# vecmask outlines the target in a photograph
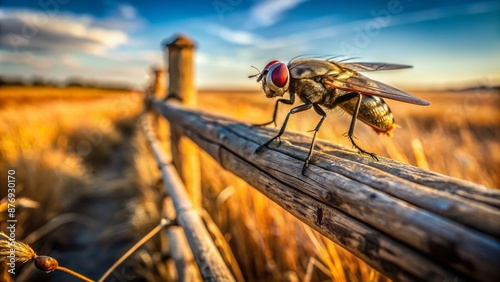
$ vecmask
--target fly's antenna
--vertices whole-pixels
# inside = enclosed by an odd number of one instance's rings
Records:
[[[251,78],[256,77],[260,75],[261,75],[261,71],[257,68],[254,66],[250,66],[253,68],[257,70],[259,72],[257,74],[251,75],[248,77]]]
[[[263,78],[266,74],[267,76],[268,71],[266,70],[262,71],[262,72],[257,68],[253,66],[250,66],[253,68],[257,70],[258,72],[257,74],[249,76],[249,78],[258,77],[257,80],[257,82],[260,82]]]

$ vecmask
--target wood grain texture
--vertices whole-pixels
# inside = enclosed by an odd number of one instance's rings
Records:
[[[168,245],[168,255],[173,260],[175,268],[176,278],[177,281],[186,282],[191,281],[195,282],[202,281],[200,273],[183,230],[181,226],[172,226],[166,229],[166,237]],[[162,215],[170,219],[174,219],[176,216],[172,200],[166,196],[163,201],[163,208]]]
[[[498,264],[500,260],[500,191],[449,177],[383,158],[378,161],[363,157],[350,150],[319,141],[312,161],[304,177],[301,173],[304,158],[306,159],[310,137],[286,132],[280,147],[276,141],[258,155],[254,153],[257,147],[276,134],[276,129],[254,128],[236,121],[182,108],[171,104],[155,101],[154,108],[215,159],[225,168],[236,174],[310,226],[358,256],[383,273],[396,280],[454,281],[459,280],[469,280],[496,281],[500,276]]]
[[[199,269],[203,281],[235,281],[229,269],[225,264],[222,258],[210,236],[198,212],[194,207],[177,172],[169,162],[164,152],[151,127],[151,122],[147,117],[143,117],[141,126],[154,157],[157,162],[162,174],[163,182],[168,194],[172,200],[175,210],[177,221],[182,228]]]

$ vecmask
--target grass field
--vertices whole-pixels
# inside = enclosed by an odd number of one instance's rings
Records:
[[[139,191],[122,206],[130,212],[118,218],[127,223],[119,228],[104,223],[100,227],[110,239],[116,231],[133,233],[137,236],[145,233],[157,223],[159,196],[148,189],[157,184],[158,173],[141,136],[134,132],[134,124],[142,106],[141,97],[138,93],[104,92],[99,90],[43,88],[2,88],[0,95],[0,172],[16,169],[18,199],[25,198],[38,202],[40,207],[21,209],[18,220],[22,223],[17,231],[21,240],[59,215],[71,212],[76,202],[93,200],[90,196],[116,198],[122,185]],[[314,232],[242,181],[219,167],[207,154],[202,154],[203,169],[203,205],[218,224],[229,242],[248,281],[382,281],[388,280],[355,257]],[[413,94],[432,102],[430,107],[421,107],[388,100],[399,126],[392,138],[378,135],[366,125],[359,123],[356,129],[356,135],[362,148],[380,155],[494,188],[500,187],[500,93],[437,93],[417,92]],[[205,92],[199,94],[199,107],[205,110],[251,123],[262,123],[270,120],[274,103],[262,93]],[[331,110],[319,134],[319,138],[350,147],[348,140],[342,136],[348,129],[349,116],[337,110]],[[165,280],[165,269],[157,261],[157,256],[151,252],[144,254],[135,267],[137,273],[150,273],[144,276],[147,281]],[[289,129],[307,134],[320,118],[312,111],[291,118]],[[116,174],[116,182],[105,181],[106,175],[95,176],[117,158],[116,152],[120,152],[126,164],[117,171],[107,171]],[[49,252],[62,244],[38,244],[38,247]],[[282,121],[290,106],[281,106],[278,123]],[[66,240],[72,237],[58,234]],[[126,131],[134,136],[127,139]],[[119,147],[129,142],[125,149]],[[63,231],[54,230],[51,234]]]
[[[213,175],[212,171],[221,171],[220,167],[207,155],[203,155],[205,185],[205,204],[229,238],[236,238],[231,241],[233,248],[243,260],[240,264],[251,281],[303,281],[321,281],[328,279],[335,281],[382,281],[386,279],[349,253],[315,233],[275,204],[229,173],[221,172]],[[500,95],[496,93],[429,93],[423,92],[416,95],[431,102],[431,107],[422,107],[387,100],[401,128],[395,130],[393,138],[376,134],[372,129],[360,122],[355,129],[361,147],[373,153],[494,188],[500,187]],[[270,120],[275,100],[266,99],[264,93],[226,93],[208,92],[200,94],[200,107],[208,111],[252,123],[262,123]],[[328,116],[319,133],[319,138],[351,148],[350,142],[342,135],[348,130],[350,116],[338,110],[327,111]],[[288,129],[310,135],[319,118],[313,110],[291,117]],[[291,106],[282,105],[278,117],[278,127]]]
[[[102,187],[96,172],[103,170],[98,165],[107,163],[112,157],[112,150],[125,140],[122,131],[129,119],[137,115],[141,108],[141,101],[138,94],[100,91],[92,89],[88,94],[86,89],[28,88],[0,88],[0,170],[4,176],[7,170],[15,170],[16,184],[16,218],[19,222],[16,228],[16,238],[23,240],[40,228],[49,227],[57,230],[45,236],[32,236],[30,241],[36,241],[35,245],[43,250],[50,250],[62,238],[66,241],[76,237],[59,228],[60,216],[67,215],[71,217],[75,207],[91,195],[95,195],[96,186],[104,192],[114,187]],[[21,201],[29,199],[38,203],[38,208],[24,208]],[[72,222],[86,221],[81,217],[73,217]],[[6,190],[1,190],[1,196],[5,202]],[[2,221],[2,230],[6,230],[6,221]],[[23,281],[35,281],[30,279]]]

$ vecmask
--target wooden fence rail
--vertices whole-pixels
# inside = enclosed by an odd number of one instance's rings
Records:
[[[283,137],[284,141],[278,148],[274,142],[259,154],[255,154],[255,149],[277,133],[275,129],[255,128],[237,121],[209,114],[150,97],[148,103],[155,112],[168,120],[172,131],[187,137],[208,153],[225,168],[243,179],[305,223],[396,281],[466,281],[471,280],[500,281],[500,191],[428,171],[381,157],[379,162],[363,157],[350,150],[318,140],[314,157],[304,176],[301,173],[303,162],[307,155],[310,137],[287,132]],[[181,68],[193,62],[178,62],[173,65]],[[186,73],[180,69],[173,73]]]
[[[168,194],[172,200],[175,210],[176,221],[183,228],[186,239],[192,251],[200,272],[203,281],[236,281],[220,255],[209,234],[198,212],[194,207],[186,192],[184,185],[165,154],[159,141],[157,140],[150,121],[147,116],[144,116],[142,122],[142,128],[153,155],[161,170],[163,182]],[[181,278],[181,280],[190,281],[189,279],[198,279],[191,276]]]
[[[451,281],[471,278],[494,281],[500,274],[498,263],[500,259],[500,193],[495,190],[420,169],[383,158],[378,162],[360,156],[354,152],[319,141],[318,145],[323,151],[317,153],[305,176],[301,175],[303,160],[307,155],[308,137],[290,133],[284,138],[294,144],[284,141],[280,147],[272,146],[258,155],[254,153],[256,148],[275,134],[275,130],[256,128],[232,120],[187,109],[161,101],[154,101],[154,109],[170,121],[172,126],[187,136],[216,160],[225,168],[243,179],[314,229],[355,254],[383,273],[397,280]]]

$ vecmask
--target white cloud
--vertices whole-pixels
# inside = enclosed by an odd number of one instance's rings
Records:
[[[253,33],[241,30],[235,30],[227,28],[222,26],[215,25],[208,29],[211,33],[216,35],[220,37],[224,40],[230,43],[241,45],[252,45],[256,44],[262,40],[262,38]]]
[[[135,7],[127,4],[119,4],[111,14],[111,15],[103,19],[96,20],[92,23],[95,27],[99,27],[107,29],[112,29],[126,31],[136,31],[143,27],[147,24],[147,20],[139,15],[139,14]]]
[[[294,8],[301,3],[309,0],[263,0],[251,8],[250,15],[251,20],[249,26],[260,26],[262,27],[271,26],[278,22],[282,17],[283,13]]]
[[[56,16],[50,16],[42,12],[34,11],[16,11],[8,10],[0,14],[0,23],[2,26],[2,32],[0,35],[0,47],[7,50],[16,52],[23,51],[52,51],[56,52],[65,51],[75,51],[91,53],[100,53],[125,43],[129,40],[126,33],[122,31],[102,28],[93,26],[93,19],[87,16],[62,15]]]
[[[81,67],[82,65],[82,63],[77,59],[73,56],[66,54],[62,54],[60,60],[61,65],[70,69],[76,69]]]
[[[159,63],[163,61],[163,55],[161,51],[159,50],[146,50],[137,52],[137,58],[143,61],[151,63]]]
[[[197,52],[196,55],[195,60],[197,64],[201,65],[205,65],[210,63],[211,62],[210,57],[206,54],[202,52]]]
[[[81,76],[85,78],[97,78],[103,80],[126,80],[133,84],[138,84],[147,73],[148,66],[152,64],[160,64],[163,60],[161,50],[129,48],[136,42],[132,40],[128,33],[144,25],[146,21],[139,15],[135,8],[129,5],[115,5],[115,9],[105,18],[99,18],[89,15],[74,14],[60,11],[51,15],[39,10],[19,9],[0,9],[0,62],[3,74],[28,76],[33,74],[60,80],[63,80],[69,76]]]
[[[484,2],[443,7],[424,10],[401,14],[392,14],[389,19],[379,19],[374,17],[338,24],[320,27],[271,39],[263,39],[259,42],[253,42],[255,46],[260,49],[279,49],[291,46],[297,46],[300,44],[307,44],[316,40],[332,38],[344,34],[355,33],[356,28],[363,30],[367,24],[376,23],[381,29],[398,26],[448,18],[464,15],[472,15],[496,11],[500,10],[500,5],[494,1]],[[379,22],[385,22],[385,25],[380,25]],[[305,22],[302,24],[306,25],[309,23]],[[253,35],[257,38],[259,35]]]
[[[118,6],[118,8],[119,14],[125,18],[126,19],[133,19],[137,17],[137,12],[135,8],[133,6],[125,4],[122,4]]]
[[[30,53],[25,53],[7,54],[3,52],[0,55],[0,63],[5,66],[12,67],[22,65],[29,66],[30,69],[43,71],[49,69],[54,66],[54,62],[53,58],[51,58],[44,56],[37,56]]]
[[[415,23],[449,18],[457,16],[466,15],[471,15],[492,12],[499,10],[500,8],[498,1],[490,1],[488,2],[471,3],[453,6],[449,6],[430,9],[424,10],[396,16],[392,22],[388,25],[393,26]]]

